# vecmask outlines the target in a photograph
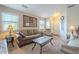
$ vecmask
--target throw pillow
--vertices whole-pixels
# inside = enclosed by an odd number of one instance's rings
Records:
[[[18,34],[24,38],[25,36],[22,32],[18,32],[20,33]]]
[[[68,44],[66,45],[70,46],[79,47],[79,38],[75,38],[71,40],[70,40]]]

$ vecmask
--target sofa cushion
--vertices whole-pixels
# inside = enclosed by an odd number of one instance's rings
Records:
[[[37,37],[40,37],[41,35],[42,34],[38,34],[34,35],[26,36],[26,39],[33,39]]]
[[[30,35],[29,30],[25,30],[27,31],[24,33],[27,37],[28,36]]]
[[[39,33],[35,28],[33,31],[34,35],[35,34]]]
[[[23,29],[25,30],[20,30],[20,32],[21,32],[26,36],[37,34],[40,32],[36,29]]]

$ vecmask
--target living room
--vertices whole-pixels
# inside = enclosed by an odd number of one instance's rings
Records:
[[[75,48],[71,47],[73,45],[71,43],[69,48],[66,44],[66,46],[62,46],[68,42],[67,35],[70,31],[71,28],[71,31],[74,30],[75,26],[77,28],[79,24],[78,23],[78,17],[79,19],[78,15],[79,5],[75,4],[3,4],[1,5],[0,6],[0,40],[3,41],[7,40],[11,38],[11,40],[14,39],[14,43],[13,41],[10,41],[10,45],[8,41],[8,45],[6,42],[6,48],[7,52],[2,52],[3,48],[2,50],[0,50],[3,54],[7,53],[12,54],[41,54],[39,53],[46,54],[56,54],[73,53],[78,53],[77,51],[79,50],[78,46],[74,47]],[[39,44],[40,41],[39,40],[35,40],[33,39],[38,39],[41,38],[49,41],[42,42],[44,43],[43,44]],[[48,39],[46,38],[50,38],[50,42]],[[21,37],[19,36],[20,34],[21,36]],[[10,38],[9,36],[10,34]],[[36,47],[34,46],[36,45]],[[33,51],[32,49],[33,47]],[[35,45],[34,44],[35,42]]]

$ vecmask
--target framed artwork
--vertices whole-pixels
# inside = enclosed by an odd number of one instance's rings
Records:
[[[24,15],[23,16],[23,27],[37,27],[37,18]]]
[[[61,30],[64,31],[64,16],[62,16],[60,17],[61,23]]]

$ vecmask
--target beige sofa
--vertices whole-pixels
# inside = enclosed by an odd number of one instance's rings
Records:
[[[21,47],[27,44],[32,42],[32,40],[41,36],[42,36],[40,32],[36,29],[25,29],[18,31],[23,34],[23,38],[22,36],[20,36],[17,38],[19,42],[18,45],[20,47]]]
[[[66,52],[64,53],[75,54],[79,54],[79,38],[69,38],[69,37],[68,35],[68,39],[66,44],[61,46],[61,51]]]
[[[75,47],[66,45],[62,45],[61,50],[63,52],[69,54],[79,54],[79,47]]]

